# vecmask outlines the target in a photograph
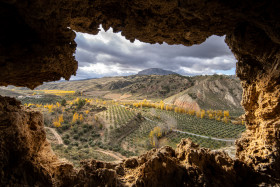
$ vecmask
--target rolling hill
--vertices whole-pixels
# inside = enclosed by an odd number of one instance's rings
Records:
[[[229,110],[233,111],[242,110],[241,102],[242,92],[240,81],[236,78],[232,76],[226,76],[214,75],[212,76],[197,76],[194,81],[194,85],[179,93],[165,99],[164,102],[170,104],[174,104],[178,106],[191,108],[198,109],[198,108],[205,109],[213,108],[211,109]]]
[[[83,96],[95,97],[118,100],[139,100],[146,99],[156,101],[164,100],[165,103],[197,109],[216,109],[236,111],[243,111],[242,106],[240,105],[242,94],[242,88],[239,79],[234,76],[218,75],[195,76],[191,77],[183,76],[176,74],[171,74],[169,75],[138,75],[114,77],[106,77],[98,79],[93,79],[76,81],[60,82],[46,83],[43,85],[36,88],[36,90],[72,90],[83,93]],[[15,92],[17,88],[13,87],[13,92]]]

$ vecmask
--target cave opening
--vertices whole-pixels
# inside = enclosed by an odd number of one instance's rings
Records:
[[[1,8],[0,21],[4,29],[0,30],[0,61],[1,73],[0,82],[2,86],[12,85],[33,88],[45,82],[60,80],[61,76],[67,80],[76,73],[78,65],[73,54],[76,50],[75,31],[92,34],[98,34],[101,23],[107,31],[111,26],[114,32],[121,32],[130,41],[137,39],[149,43],[156,43],[181,44],[188,46],[202,43],[205,39],[212,35],[225,36],[225,41],[237,59],[236,74],[240,79],[243,90],[242,101],[245,111],[246,132],[236,142],[236,159],[232,159],[226,154],[220,151],[211,152],[206,149],[200,148],[188,140],[182,140],[176,150],[166,147],[149,151],[139,157],[132,157],[121,162],[112,164],[94,160],[83,161],[80,169],[74,168],[72,164],[57,158],[46,140],[42,114],[31,110],[32,106],[21,107],[19,102],[12,98],[0,96],[0,143],[0,179],[2,185],[19,186],[42,186],[46,185],[61,186],[85,185],[94,186],[124,186],[128,185],[143,186],[167,186],[174,183],[174,175],[177,179],[175,185],[179,186],[190,185],[226,186],[257,185],[279,185],[279,166],[280,161],[279,152],[279,50],[279,11],[280,5],[278,1],[236,1],[232,2],[216,1],[126,1],[118,2],[114,0],[110,1],[58,1],[54,2],[44,1],[4,1],[0,3]],[[190,98],[198,97],[190,92]],[[61,120],[57,118],[56,125],[60,124]],[[76,101],[81,104],[86,101]],[[22,28],[24,32],[18,33]]]
[[[154,148],[159,148],[163,146],[170,146],[175,149],[182,138],[189,138],[202,147],[226,152],[234,159],[236,150],[234,143],[245,130],[245,120],[242,116],[244,111],[241,105],[242,90],[240,81],[235,75],[235,66],[236,60],[224,41],[225,37],[213,36],[209,38],[202,44],[190,47],[181,45],[155,44],[151,45],[137,40],[132,43],[123,37],[120,32],[115,34],[111,28],[106,33],[100,25],[100,31],[98,35],[93,35],[78,33],[75,40],[77,47],[75,56],[79,64],[77,75],[72,77],[69,82],[64,80],[56,82],[45,83],[32,91],[27,89],[20,89],[13,87],[3,88],[2,93],[8,96],[13,96],[21,101],[24,106],[43,113],[44,117],[44,122],[47,138],[56,154],[61,158],[65,158],[73,163],[75,167],[80,167],[80,161],[87,159],[94,159],[110,162],[120,161],[133,156],[139,156]],[[147,69],[159,70],[170,71],[166,75],[155,72],[151,74],[137,74],[140,70]]]

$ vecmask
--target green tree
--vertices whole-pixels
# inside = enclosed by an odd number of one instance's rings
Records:
[[[66,106],[66,100],[64,98],[61,102],[62,107],[63,106]]]

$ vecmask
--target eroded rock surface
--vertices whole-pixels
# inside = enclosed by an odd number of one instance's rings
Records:
[[[182,139],[176,150],[168,146],[157,149],[153,149],[145,154],[138,157],[133,157],[125,160],[120,163],[107,163],[94,160],[81,161],[81,169],[77,170],[70,163],[65,160],[59,160],[55,155],[46,139],[46,134],[44,130],[42,116],[39,112],[24,111],[15,99],[4,97],[0,97],[1,118],[0,145],[0,160],[1,185],[20,186],[26,185],[31,186],[107,186],[194,186],[199,186],[203,185],[210,186],[235,186],[239,185],[276,184],[277,180],[256,172],[245,164],[237,160],[232,160],[225,152],[217,152],[202,148],[192,142],[188,139]]]
[[[238,60],[237,69],[237,74],[240,78],[242,82],[243,92],[242,104],[246,110],[245,117],[247,125],[247,130],[237,142],[237,156],[240,160],[249,165],[254,167],[258,171],[269,173],[273,176],[279,178],[280,176],[280,150],[279,148],[280,144],[279,140],[280,136],[279,132],[280,124],[279,120],[280,120],[279,112],[280,106],[279,98],[280,94],[280,69],[279,65],[280,61],[280,45],[274,42],[265,35],[263,31],[252,26],[243,26],[238,27],[231,35],[228,35],[226,40],[234,53],[235,53]],[[267,50],[259,47],[265,43]]]
[[[74,30],[78,32],[85,32],[91,34],[97,34],[100,23],[106,31],[112,26],[114,32],[121,32],[128,40],[133,41],[137,38],[141,41],[151,43],[183,44],[187,46],[204,42],[210,35],[230,35],[240,26],[254,25],[254,29],[250,33],[254,34],[256,30],[261,30],[263,35],[276,44],[280,44],[279,23],[280,15],[279,11],[280,6],[278,0],[267,1],[263,0],[257,2],[252,0],[244,1],[226,1],[212,0],[208,1],[202,0],[191,1],[175,0],[164,1],[160,0],[136,0],[132,1],[126,0],[122,1],[116,0],[97,0],[93,1],[85,0],[76,0],[72,1],[62,0],[31,0],[27,2],[18,0],[0,0],[0,22],[2,28],[0,32],[0,64],[2,75],[0,79],[0,85],[6,85],[11,84],[19,86],[26,86],[32,88],[44,82],[58,80],[62,77],[69,79],[77,69],[77,63],[73,55],[76,47]],[[245,43],[260,39],[251,37],[249,41],[241,41]],[[257,51],[265,50],[266,42]],[[244,35],[247,30],[240,30]],[[242,51],[236,51],[237,56]]]
[[[68,1],[64,0],[32,0],[28,1],[12,0],[0,0],[0,66],[1,70],[0,85],[8,85],[25,86],[32,88],[46,81],[58,80],[62,77],[69,79],[77,69],[77,63],[73,55],[76,47],[74,30],[91,34],[97,34],[100,23],[105,30],[112,27],[114,32],[120,32],[129,40],[133,42],[136,38],[144,42],[192,45],[202,43],[208,37],[214,34],[219,35],[226,35],[226,42],[238,60],[237,67],[237,74],[241,80],[244,91],[242,103],[246,112],[247,131],[237,143],[237,160],[233,161],[222,153],[213,153],[208,150],[195,148],[184,141],[179,145],[186,144],[185,148],[174,151],[165,148],[148,152],[127,168],[121,164],[117,166],[95,166],[96,160],[85,164],[84,169],[75,172],[71,164],[58,160],[54,155],[45,139],[41,114],[22,110],[16,100],[0,97],[0,109],[1,118],[0,131],[1,183],[13,185],[55,185],[59,186],[76,184],[119,185],[131,184],[142,185],[167,185],[175,176],[179,181],[175,184],[188,186],[194,184],[218,185],[227,184],[237,185],[240,181],[247,182],[254,177],[253,184],[263,181],[277,182],[280,177],[279,109],[280,79],[280,52],[280,3],[276,0],[267,1],[263,0],[257,1],[252,0],[242,1],[197,0],[193,1],[171,0],[167,1],[157,0],[140,0],[128,1],[110,0],[106,1],[100,0],[93,1],[81,0]],[[128,177],[131,171],[132,176]]]

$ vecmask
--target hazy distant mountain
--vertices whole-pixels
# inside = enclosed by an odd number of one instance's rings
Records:
[[[176,73],[175,72],[162,69],[158,68],[151,68],[143,70],[139,72],[138,71],[138,75],[163,75],[178,74]]]

